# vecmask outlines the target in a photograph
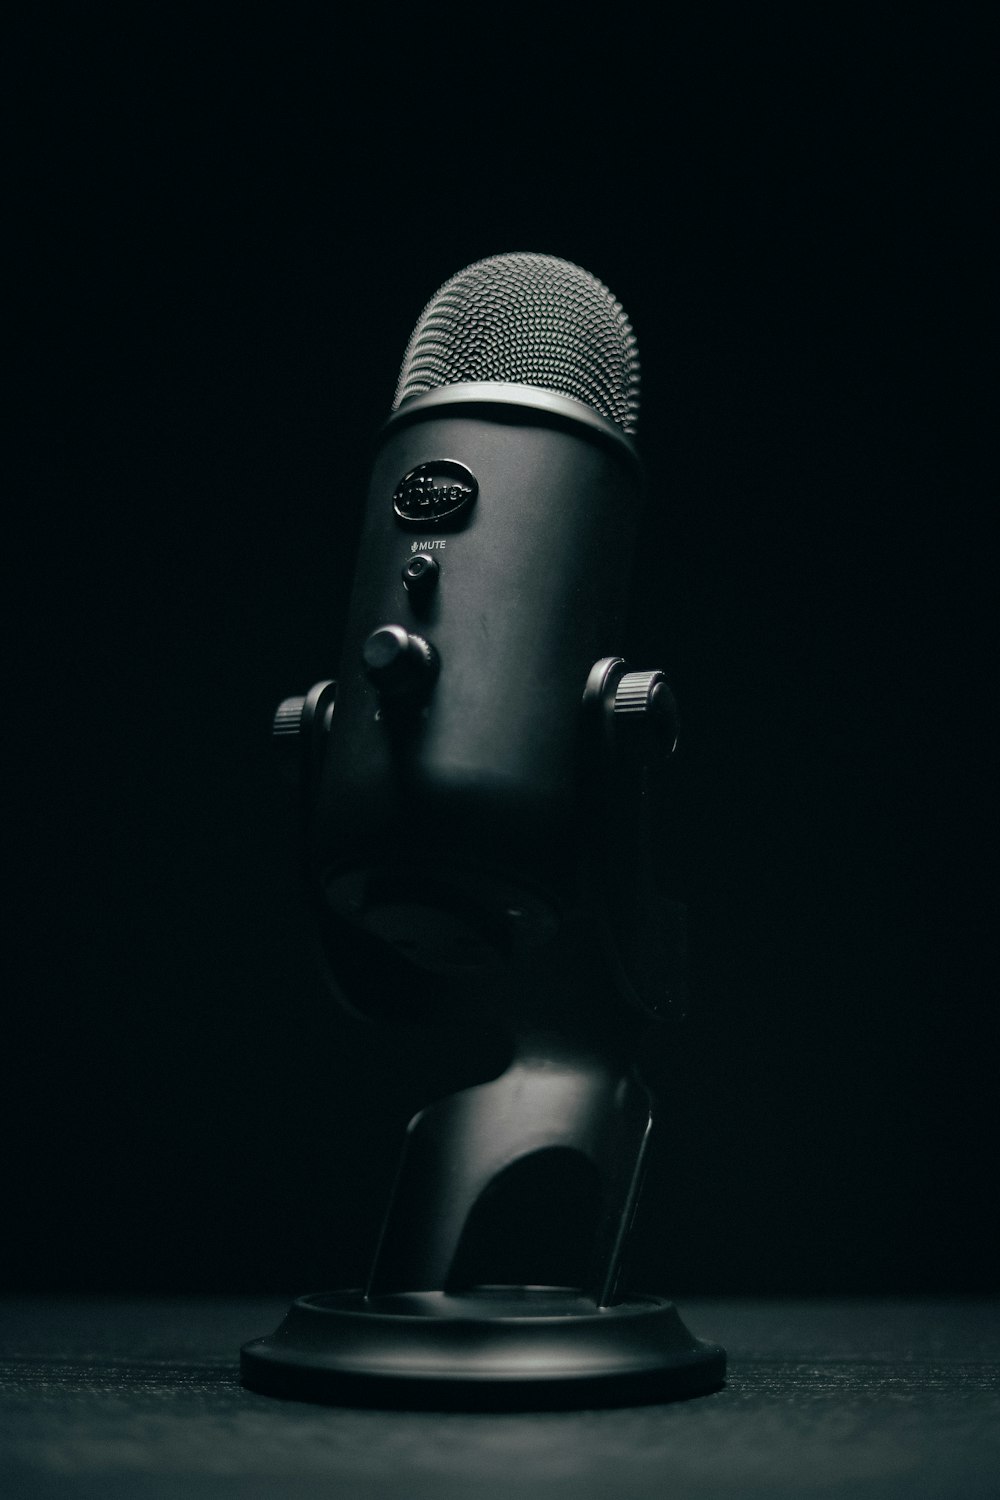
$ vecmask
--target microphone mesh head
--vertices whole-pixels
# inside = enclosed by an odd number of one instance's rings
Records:
[[[534,386],[582,401],[630,435],[636,431],[639,402],[639,364],[636,338],[621,305],[597,278],[570,262],[542,254],[512,253],[477,261],[447,281],[423,310],[407,346],[393,403],[393,411],[408,399],[441,386],[463,382],[503,382]]]

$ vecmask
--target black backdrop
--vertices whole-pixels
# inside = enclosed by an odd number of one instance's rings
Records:
[[[996,1185],[997,822],[992,619],[996,591],[986,441],[989,38],[959,13],[783,10],[596,16],[495,15],[475,25],[432,12],[346,16],[334,7],[200,12],[156,6],[52,9],[15,48],[13,192],[7,230],[21,254],[8,288],[20,328],[11,398],[7,638],[14,660],[8,710],[5,1082],[4,1277],[11,1288],[300,1290],[357,1280],[366,1262],[405,1121],[459,1066],[436,1037],[373,1038],[331,1010],[294,880],[289,832],[270,766],[269,719],[277,699],[333,673],[370,453],[415,316],[442,280],[482,255],[527,248],[574,259],[611,285],[636,326],[645,373],[640,439],[651,482],[648,527],[636,577],[632,656],[670,667],[684,716],[676,861],[691,911],[693,1015],[649,1067],[663,1095],[663,1125],[635,1252],[636,1279],[671,1292],[975,1291],[996,1286],[988,1210]]]

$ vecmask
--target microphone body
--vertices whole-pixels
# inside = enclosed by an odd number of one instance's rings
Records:
[[[514,384],[467,383],[414,399],[388,422],[374,465],[328,740],[310,824],[308,857],[335,915],[385,942],[412,964],[443,973],[480,968],[550,938],[579,901],[581,706],[590,669],[621,638],[641,494],[639,462],[629,438],[580,402]],[[431,645],[434,665],[418,659],[410,680],[383,688],[366,659],[366,643],[386,625]],[[437,519],[426,489],[460,492],[458,509]],[[434,570],[432,584],[415,588],[406,575],[415,557]],[[413,500],[414,484],[412,474],[428,480]]]

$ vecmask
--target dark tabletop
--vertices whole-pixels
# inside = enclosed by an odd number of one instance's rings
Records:
[[[0,1303],[0,1493],[5,1497],[290,1497],[328,1495],[416,1500],[431,1496],[608,1498],[809,1496],[925,1500],[929,1497],[1000,1498],[1000,1303],[993,1301],[678,1299],[682,1314],[696,1336],[724,1344],[729,1354],[728,1384],[717,1394],[671,1405],[613,1410],[502,1415],[413,1413],[325,1408],[270,1399],[241,1390],[237,1376],[238,1346],[279,1323],[288,1298],[67,1299],[23,1297]]]

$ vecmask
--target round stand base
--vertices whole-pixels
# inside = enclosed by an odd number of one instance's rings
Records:
[[[725,1352],[721,1347],[696,1340],[685,1327],[671,1301],[644,1295],[603,1309],[574,1289],[546,1287],[479,1287],[459,1293],[427,1291],[367,1297],[355,1290],[300,1297],[274,1333],[246,1344],[241,1351],[241,1384],[259,1393],[321,1403],[411,1409],[511,1410],[602,1407],[669,1401],[713,1392],[725,1382]]]

